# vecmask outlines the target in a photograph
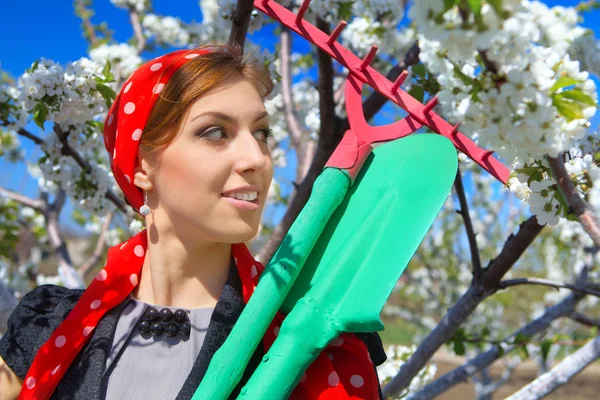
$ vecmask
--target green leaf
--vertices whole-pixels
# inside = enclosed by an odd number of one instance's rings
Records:
[[[484,338],[488,337],[490,333],[489,327],[487,326],[485,326],[482,331],[481,333],[481,337]]]
[[[463,341],[458,340],[454,340],[456,341],[453,341],[453,349],[456,355],[457,355],[461,356],[465,354],[466,350],[465,346]]]
[[[338,14],[339,12],[339,18],[345,20],[350,20],[352,16],[352,7],[354,2],[352,1],[348,1],[350,2],[343,2],[339,3]]]
[[[33,111],[33,119],[37,126],[38,125],[43,131],[44,127],[44,123],[47,117],[48,111],[46,104],[42,102],[39,102],[34,106]]]
[[[518,333],[515,337],[513,341],[514,344],[525,344],[529,342],[530,338],[530,336],[526,334],[520,333]]]
[[[570,90],[564,91],[559,94],[563,97],[567,98],[580,103],[595,107],[599,107],[598,106],[592,97],[585,93],[579,89],[574,89]]]
[[[583,118],[583,109],[582,105],[564,97],[561,92],[558,94],[552,95],[552,101],[554,106],[556,107],[559,114],[569,121]]]
[[[474,79],[463,73],[460,67],[456,63],[452,62],[452,63],[454,67],[453,71],[465,85],[468,85],[473,86],[474,84]]]
[[[505,352],[503,347],[501,346],[503,345],[496,345],[496,347],[498,351],[499,356],[500,358],[504,356]]]
[[[114,82],[115,80],[114,76],[111,71],[111,64],[109,60],[107,60],[103,68],[102,73],[102,77],[99,77],[95,76],[95,81],[98,83],[107,83]]]
[[[526,347],[527,346],[520,346],[516,348],[517,353],[518,353],[522,360],[525,360],[529,358],[529,353]]]
[[[102,72],[103,76],[105,76],[109,74],[111,69],[111,64],[109,60],[107,59],[104,67],[103,68]]]
[[[541,355],[543,360],[546,361],[548,353],[553,343],[550,339],[544,339],[541,344],[540,346],[541,350]]]
[[[29,72],[34,72],[37,68],[39,64],[39,60],[36,60],[32,65],[30,68]]]
[[[559,89],[567,86],[576,85],[582,82],[571,77],[565,76],[561,76],[557,81],[551,88],[550,91],[552,93]]]
[[[415,86],[417,85],[413,86],[409,92],[410,96],[411,95],[420,102],[423,103],[424,95],[424,89],[420,86]]]
[[[467,0],[469,6],[472,12],[476,15],[480,15],[481,13],[481,9],[482,3],[481,5],[481,0]]]
[[[443,14],[452,8],[457,4],[459,0],[444,0],[444,11],[440,14]]]
[[[487,1],[494,10],[499,16],[502,16],[504,14],[504,10],[502,4],[502,0],[489,0]]]
[[[108,86],[102,84],[98,84],[97,83],[96,88],[98,91],[102,96],[104,98],[108,108],[110,108],[111,105],[113,101],[116,97],[116,94],[113,89]]]
[[[412,67],[412,72],[417,76],[424,78],[426,77],[426,69],[424,64],[420,63],[418,64],[417,64]]]

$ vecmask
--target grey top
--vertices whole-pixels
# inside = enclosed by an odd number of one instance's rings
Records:
[[[214,307],[208,308],[186,309],[191,326],[190,338],[184,338],[180,335],[169,337],[164,334],[156,337],[146,334],[142,337],[136,326],[148,306],[152,306],[159,310],[167,308],[174,312],[177,308],[147,304],[135,298],[130,293],[129,300],[124,306],[118,320],[111,350],[106,360],[106,367],[101,381],[105,400],[120,400],[175,399],[193,366],[202,346]]]

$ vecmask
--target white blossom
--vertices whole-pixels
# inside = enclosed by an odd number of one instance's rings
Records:
[[[114,66],[119,68],[123,77],[127,77],[133,73],[141,64],[142,60],[133,46],[125,43],[121,43],[117,44],[103,44],[92,49],[89,53],[90,57],[92,60],[102,64],[108,59]]]

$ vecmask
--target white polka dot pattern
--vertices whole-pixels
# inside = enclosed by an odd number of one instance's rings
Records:
[[[34,388],[36,384],[36,380],[35,378],[30,376],[30,377],[27,378],[26,383],[27,388],[31,390],[32,389]]]
[[[150,70],[154,72],[155,72],[162,68],[162,63],[156,63],[154,64],[150,67]]]
[[[95,279],[99,281],[105,281],[107,279],[107,275],[108,275],[106,270],[104,269],[102,269],[97,275]]]
[[[138,257],[143,257],[145,253],[145,252],[144,248],[140,245],[136,245],[134,249],[134,254]]]
[[[351,385],[357,388],[358,388],[362,387],[364,384],[364,379],[359,375],[353,375],[350,379]]]
[[[339,383],[339,378],[338,374],[334,371],[330,373],[328,377],[328,382],[329,386],[334,387],[338,385]]]
[[[93,310],[99,308],[101,304],[101,300],[95,300],[90,303],[90,308]]]
[[[156,84],[152,90],[152,92],[155,94],[157,94],[161,93],[165,86],[165,84],[161,83]]]
[[[132,134],[132,138],[135,142],[136,141],[140,140],[141,137],[143,132],[141,128],[140,130],[139,128],[135,130],[134,130]]]
[[[135,110],[136,106],[135,107],[135,103],[131,102],[128,102],[124,107],[124,113],[130,115],[128,114],[132,114]]]
[[[63,347],[66,343],[66,337],[63,335],[59,335],[55,340],[55,344],[57,348]]]

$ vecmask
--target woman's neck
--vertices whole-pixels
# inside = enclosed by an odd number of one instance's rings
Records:
[[[185,244],[174,235],[161,234],[160,239],[153,242],[149,239],[139,283],[132,293],[134,297],[146,303],[181,308],[194,308],[215,307],[228,276],[231,257],[231,244],[214,242],[210,243],[203,243]]]

